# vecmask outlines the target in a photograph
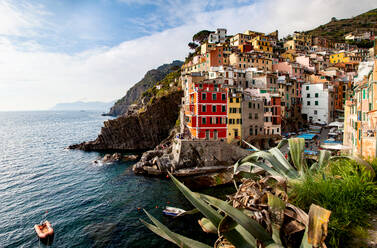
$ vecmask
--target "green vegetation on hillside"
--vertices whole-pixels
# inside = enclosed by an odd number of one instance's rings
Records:
[[[156,99],[168,94],[171,90],[177,90],[179,86],[179,79],[181,71],[180,69],[177,70],[172,72],[165,76],[165,78],[155,84],[154,86],[143,92],[142,97],[146,97],[149,98],[149,103],[151,103]],[[159,89],[157,89],[156,85],[160,85],[162,87]],[[172,85],[172,86],[169,85],[173,84]]]
[[[344,35],[345,35],[351,32],[358,32],[373,31],[375,34],[377,31],[377,9],[374,9],[367,12],[352,18],[338,20],[334,18],[328,23],[320,26],[312,30],[304,32],[310,34],[314,36],[319,36],[324,37],[336,42],[344,42]]]

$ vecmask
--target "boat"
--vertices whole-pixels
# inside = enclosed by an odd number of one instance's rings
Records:
[[[179,216],[187,211],[184,210],[179,208],[178,208],[166,206],[166,207],[163,211],[164,214],[170,216]]]
[[[54,232],[54,231],[51,224],[46,220],[43,224],[39,225],[35,225],[34,228],[37,234],[37,235],[41,241],[45,241],[49,243],[53,240]]]

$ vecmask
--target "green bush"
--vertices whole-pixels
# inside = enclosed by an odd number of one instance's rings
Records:
[[[351,234],[357,235],[361,233],[360,230],[368,226],[367,219],[367,213],[377,208],[377,185],[368,172],[364,171],[356,162],[345,159],[339,159],[332,162],[324,169],[312,174],[309,173],[301,183],[292,184],[290,195],[290,200],[296,205],[307,211],[312,203],[317,204],[332,211],[328,230],[329,232],[326,243],[331,247],[343,247],[352,236]],[[377,160],[375,160],[375,169],[377,166]]]

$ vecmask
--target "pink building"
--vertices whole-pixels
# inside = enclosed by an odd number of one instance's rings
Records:
[[[315,68],[312,64],[311,58],[307,56],[303,55],[304,56],[297,56],[296,58],[296,62],[301,65],[308,70],[312,72],[315,72]]]
[[[291,78],[302,79],[303,81],[304,77],[304,70],[303,66],[297,63],[284,62],[280,62],[277,64],[273,64],[273,70],[274,72],[278,71],[279,72],[283,72],[288,73]]]

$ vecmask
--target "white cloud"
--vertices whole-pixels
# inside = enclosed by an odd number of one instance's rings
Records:
[[[34,30],[30,27],[40,26],[43,20],[36,18],[34,22],[27,18],[13,6],[9,7],[5,1],[0,2],[0,16],[9,16],[12,21],[6,24],[0,20],[0,52],[0,110],[43,109],[51,107],[56,103],[74,101],[81,99],[107,101],[113,100],[124,95],[127,89],[140,80],[146,71],[164,63],[168,63],[175,59],[183,59],[188,51],[187,43],[195,32],[204,29],[213,30],[217,27],[226,27],[229,33],[242,32],[246,29],[268,32],[278,29],[281,34],[287,34],[297,30],[306,30],[328,22],[331,17],[343,18],[357,15],[375,7],[374,1],[355,1],[323,0],[304,1],[300,0],[268,0],[259,1],[247,6],[233,8],[229,7],[210,12],[206,11],[213,3],[198,5],[199,1],[190,4],[166,6],[172,26],[177,22],[182,22],[180,26],[134,40],[125,42],[110,48],[106,47],[94,49],[71,55],[62,53],[47,52],[36,42],[32,38],[22,44],[14,44],[5,35],[16,35],[26,28]],[[44,15],[43,8],[39,7],[30,16],[37,16]],[[148,20],[146,20],[145,30],[148,30]],[[158,22],[156,16],[149,19]]]

